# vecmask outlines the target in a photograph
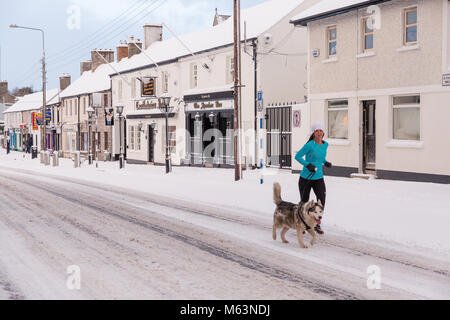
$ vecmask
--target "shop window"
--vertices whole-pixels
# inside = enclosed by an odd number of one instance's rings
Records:
[[[400,96],[393,98],[393,139],[400,140],[413,140],[420,141],[420,96]]]
[[[335,139],[348,139],[348,100],[335,100],[331,101],[328,101],[328,137]]]

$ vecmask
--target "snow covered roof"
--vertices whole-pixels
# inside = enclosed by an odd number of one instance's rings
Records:
[[[87,94],[109,90],[111,86],[109,74],[114,73],[114,67],[118,65],[117,61],[112,63],[100,65],[94,72],[92,70],[84,72],[81,76],[64,90],[61,92],[60,97],[63,98],[71,97],[84,94]]]
[[[392,0],[322,0],[322,1],[306,10],[293,17],[290,22],[299,25],[305,26],[308,22],[320,19],[326,17],[340,14],[364,7],[377,4],[384,2],[390,1]]]
[[[246,24],[246,33],[247,39],[255,38],[261,35],[285,17],[289,15],[293,10],[303,3],[304,0],[271,0],[250,8],[241,11],[242,34],[242,40],[244,40],[244,21]],[[150,47],[145,50],[145,54],[141,53],[134,56],[129,59],[125,58],[119,62],[117,68],[119,72],[131,71],[155,64],[146,56],[147,55],[157,63],[161,63],[189,55],[190,53],[174,36],[170,39],[153,43]],[[192,52],[196,53],[224,46],[234,44],[233,27],[234,20],[231,18],[218,25],[196,32],[184,35],[178,37]],[[113,75],[118,73],[110,73]]]
[[[42,108],[43,94],[42,91],[36,93],[30,94],[20,97],[18,101],[4,112],[5,113],[20,112],[24,111],[37,110]],[[53,89],[46,92],[47,105],[51,105],[59,102],[59,89]]]

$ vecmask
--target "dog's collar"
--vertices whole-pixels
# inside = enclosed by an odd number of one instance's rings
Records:
[[[306,204],[307,203],[300,203],[300,210],[298,212],[298,216],[304,225],[305,225],[306,229],[306,230],[310,230],[311,228],[305,221],[302,216],[301,212],[302,210],[302,206]]]

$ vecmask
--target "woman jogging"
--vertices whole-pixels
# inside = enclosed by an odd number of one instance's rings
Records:
[[[320,200],[323,206],[325,206],[326,198],[326,188],[322,168],[324,164],[327,167],[332,167],[331,163],[326,161],[327,150],[328,148],[328,143],[323,140],[324,134],[324,126],[320,123],[315,123],[312,127],[312,134],[309,140],[297,154],[294,158],[303,165],[303,169],[300,175],[299,183],[299,187],[301,202],[308,202],[309,200],[311,188],[317,196],[317,201]],[[324,234],[319,224],[314,229],[320,234]]]

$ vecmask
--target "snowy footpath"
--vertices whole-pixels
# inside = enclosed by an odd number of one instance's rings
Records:
[[[109,218],[120,219],[121,223],[138,225],[193,246],[217,257],[221,257],[264,275],[259,285],[263,287],[267,277],[278,277],[281,282],[294,276],[288,274],[280,278],[274,261],[265,261],[262,256],[277,258],[279,263],[289,268],[298,263],[304,263],[305,278],[309,279],[319,276],[313,272],[306,277],[307,270],[323,271],[322,280],[333,282],[333,288],[345,288],[338,278],[343,274],[347,274],[349,292],[344,290],[333,293],[327,298],[427,298],[450,299],[450,185],[423,183],[326,177],[327,191],[327,205],[322,224],[326,234],[320,237],[316,246],[308,249],[300,249],[293,231],[288,232],[289,245],[271,239],[271,227],[274,208],[273,199],[273,182],[281,183],[283,201],[299,202],[298,176],[282,170],[266,172],[264,183],[260,183],[261,171],[244,171],[242,181],[234,183],[234,170],[174,167],[172,174],[166,175],[164,167],[126,165],[125,169],[119,170],[117,162],[99,162],[98,167],[85,164],[75,169],[71,160],[61,158],[59,167],[44,166],[23,153],[16,152],[6,155],[5,150],[0,148],[0,175],[3,199],[8,194],[9,184],[16,200],[22,189],[25,197],[34,192],[39,193],[40,186],[58,202],[60,196],[69,202],[76,198],[98,214],[110,204],[139,211],[154,210],[159,218],[177,222],[167,230],[154,221],[145,223],[124,213],[127,209],[114,213],[108,212]],[[283,297],[283,290],[268,292],[253,290],[251,295],[242,288],[232,288],[214,293],[210,290],[186,293],[177,289],[189,287],[178,283],[163,294],[156,289],[144,297],[157,298],[265,298],[311,298],[308,294]],[[14,216],[12,212],[5,214],[9,205],[2,203],[0,217],[6,219],[0,225],[2,241],[0,263],[11,268],[0,272],[0,285],[3,278],[20,277],[20,259],[31,265],[40,263],[32,258],[16,257],[12,251],[14,246],[8,225],[21,225],[26,222],[13,222]],[[390,289],[381,296],[367,292],[366,279],[370,272],[378,268],[381,272],[383,285]],[[138,298],[129,292],[108,296],[93,290],[88,296],[73,296],[62,290],[55,297],[70,298]],[[28,293],[22,288],[8,298],[53,297],[51,293],[47,294]],[[45,230],[37,229],[27,235],[30,239],[39,237],[38,233],[45,234]],[[115,240],[113,228],[105,219],[105,227],[111,227],[111,235],[101,235]],[[195,276],[179,277],[193,283]],[[71,221],[68,214],[64,213],[63,222]],[[49,276],[51,282],[64,281]],[[15,290],[4,285],[4,292]],[[218,288],[226,286],[227,281],[222,281]],[[50,219],[44,226],[51,229]],[[16,206],[15,201],[10,199],[10,206]],[[62,214],[55,209],[54,216]],[[223,240],[214,239],[214,233]],[[117,246],[123,243],[116,238]],[[75,245],[73,252],[81,249]],[[86,223],[94,223],[87,217]],[[192,234],[186,231],[192,227]]]

